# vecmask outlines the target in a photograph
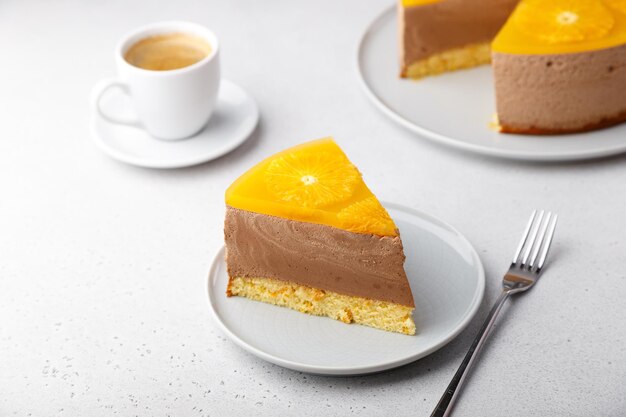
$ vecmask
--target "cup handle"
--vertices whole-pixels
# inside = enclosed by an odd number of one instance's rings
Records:
[[[107,79],[104,79],[98,82],[94,87],[91,94],[91,101],[92,107],[101,117],[109,122],[141,128],[144,128],[137,117],[130,117],[128,118],[111,115],[106,113],[101,106],[101,98],[110,88],[117,88],[130,97],[130,89],[126,83],[116,78],[111,78]]]

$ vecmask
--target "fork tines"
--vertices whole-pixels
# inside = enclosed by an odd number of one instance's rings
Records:
[[[513,259],[512,264],[529,271],[540,272],[546,259],[552,240],[556,226],[558,216],[554,213],[534,210],[531,216]]]

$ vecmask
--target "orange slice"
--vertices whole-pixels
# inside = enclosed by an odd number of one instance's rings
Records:
[[[292,202],[307,207],[315,208],[322,207],[349,199],[352,195],[355,187],[360,178],[359,172],[343,154],[325,152],[315,153],[305,149],[298,152],[290,153],[275,159],[269,164],[265,174],[268,189],[279,199],[286,202]]]
[[[351,231],[363,233],[369,232],[381,235],[391,235],[395,233],[395,224],[385,209],[376,198],[370,197],[352,204],[344,208],[338,212],[338,217],[343,223],[343,227]]]
[[[604,38],[613,27],[615,22],[612,13],[606,8],[601,0],[526,0],[521,3],[513,16],[513,18],[519,29],[527,34],[538,38],[551,44],[568,43],[594,40]]]

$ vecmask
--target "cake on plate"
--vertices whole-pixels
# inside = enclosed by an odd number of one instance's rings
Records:
[[[571,133],[592,130],[626,121],[626,33],[626,0],[401,0],[399,5],[401,66],[401,76],[415,79],[444,72],[493,62],[497,115],[501,131],[506,133],[545,134]]]
[[[399,231],[389,214],[366,185],[360,173],[331,137],[303,144],[269,157],[242,175],[227,189],[225,226],[226,260],[229,278],[227,296],[241,296],[315,315],[329,317],[347,323],[355,323],[409,335],[415,334],[415,325],[412,317],[414,302],[403,264],[405,257]]]

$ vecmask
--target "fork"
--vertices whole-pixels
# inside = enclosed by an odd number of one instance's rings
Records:
[[[511,264],[503,279],[503,290],[496,301],[458,369],[430,417],[446,417],[450,415],[455,401],[461,388],[464,384],[468,372],[484,345],[492,329],[497,316],[506,300],[511,295],[526,291],[536,283],[543,271],[543,267],[547,257],[555,230],[558,216],[554,213],[534,210],[532,214],[514,256]]]

